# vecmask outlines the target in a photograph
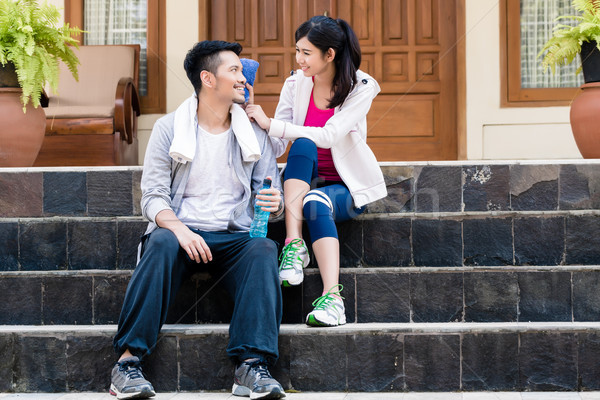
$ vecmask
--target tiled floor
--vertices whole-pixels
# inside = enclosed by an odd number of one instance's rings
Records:
[[[291,400],[600,400],[600,392],[525,392],[521,393],[511,392],[481,392],[459,393],[328,393],[288,393],[286,399]],[[106,393],[59,393],[55,394],[33,393],[0,393],[0,400],[18,399],[25,400],[109,400],[116,398]],[[159,400],[223,400],[244,399],[241,397],[235,397],[228,393],[160,393],[152,399]]]

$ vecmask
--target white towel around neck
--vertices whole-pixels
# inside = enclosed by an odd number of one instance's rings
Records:
[[[196,96],[193,95],[181,104],[175,112],[174,121],[174,135],[172,143],[169,150],[169,155],[175,160],[181,163],[192,162],[196,151],[196,135],[197,129],[196,114],[198,101]],[[233,104],[230,109],[232,129],[241,149],[242,157],[245,162],[253,162],[260,160],[260,148],[253,128],[244,110],[237,104]]]

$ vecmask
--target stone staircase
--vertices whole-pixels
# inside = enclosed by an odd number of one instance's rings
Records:
[[[334,329],[308,328],[301,322],[320,292],[320,278],[314,263],[307,269],[305,283],[300,287],[284,289],[284,318],[280,339],[280,360],[273,372],[287,390],[314,391],[563,391],[600,389],[600,249],[600,161],[475,163],[465,162],[382,164],[390,196],[374,204],[359,219],[339,225],[343,284],[349,324]],[[139,209],[141,168],[106,168],[0,169],[0,264],[0,392],[105,391],[108,385],[110,369],[116,358],[111,345],[125,289],[135,264],[137,243],[146,226]],[[232,302],[211,277],[200,270],[181,290],[154,353],[146,361],[146,373],[158,391],[230,390],[232,369],[225,353]],[[283,222],[271,224],[269,234],[277,242],[283,241]]]

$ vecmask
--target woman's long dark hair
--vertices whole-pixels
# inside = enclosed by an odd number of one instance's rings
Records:
[[[333,108],[342,104],[357,82],[356,72],[360,66],[361,60],[361,52],[358,40],[354,32],[348,23],[342,19],[334,19],[324,16],[315,16],[302,24],[295,32],[295,41],[297,42],[304,37],[324,54],[331,48],[335,51],[335,60],[336,72],[334,77],[332,86],[334,93],[329,103],[328,108]]]

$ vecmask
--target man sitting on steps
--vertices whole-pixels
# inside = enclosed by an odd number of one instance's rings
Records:
[[[282,387],[270,374],[268,368],[278,357],[278,337],[282,312],[276,244],[268,238],[251,238],[248,233],[253,216],[254,194],[265,210],[280,216],[283,206],[276,161],[269,138],[256,124],[251,124],[240,104],[244,103],[245,80],[239,56],[242,49],[239,44],[220,41],[205,41],[196,44],[188,53],[183,64],[196,92],[174,112],[163,117],[156,122],[147,148],[141,185],[143,215],[151,221],[140,245],[141,257],[128,286],[113,346],[120,356],[112,371],[110,393],[121,399],[154,397],[154,389],[141,373],[140,361],[154,349],[168,310],[183,280],[194,272],[206,269],[216,273],[234,300],[235,304],[229,330],[230,336],[227,353],[235,363],[233,394],[258,399],[278,399],[286,396]],[[274,187],[261,191],[263,179],[272,176]]]

